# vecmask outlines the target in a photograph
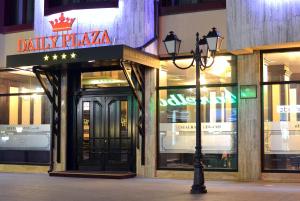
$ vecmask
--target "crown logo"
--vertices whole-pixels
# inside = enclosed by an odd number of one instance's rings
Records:
[[[69,17],[65,18],[64,15],[64,13],[61,13],[61,16],[57,19],[56,19],[53,21],[49,21],[49,23],[50,23],[52,27],[52,31],[54,32],[63,31],[72,30],[72,26],[75,20],[75,18],[67,18]]]

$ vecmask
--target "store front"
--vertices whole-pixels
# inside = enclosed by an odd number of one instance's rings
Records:
[[[2,80],[7,86],[0,94],[4,104],[1,108],[9,113],[1,119],[1,127],[0,162],[4,164],[21,164],[26,168],[30,166],[39,167],[43,173],[47,167],[49,172],[72,171],[125,172],[138,173],[145,164],[146,157],[145,148],[145,133],[149,133],[149,129],[145,122],[149,120],[149,101],[155,99],[152,95],[155,90],[155,85],[147,85],[159,67],[159,60],[157,56],[157,48],[151,44],[157,40],[157,13],[156,2],[133,0],[129,2],[118,0],[113,2],[101,1],[69,1],[57,2],[53,4],[49,1],[34,1],[34,29],[30,36],[19,35],[11,41],[14,54],[6,54],[6,68],[1,72]]]
[[[299,31],[294,29],[298,24],[296,2],[277,2],[265,1],[246,3],[242,0],[238,5],[227,0],[226,9],[182,11],[158,16],[156,1],[140,0],[120,0],[108,2],[64,1],[54,6],[48,1],[34,1],[34,28],[31,32],[1,35],[6,52],[0,55],[0,60],[6,68],[0,69],[0,171],[14,169],[29,172],[91,172],[127,172],[146,177],[193,179],[196,136],[196,84],[195,66],[183,71],[175,67],[162,42],[170,31],[174,31],[182,41],[180,54],[176,60],[178,66],[188,66],[192,61],[190,50],[194,48],[194,33],[204,35],[215,25],[224,37],[222,48],[215,58],[213,66],[200,73],[201,104],[200,108],[203,164],[205,172],[205,179],[241,180],[245,181],[270,180],[300,181],[299,172],[299,97]],[[284,15],[268,16],[268,14],[281,12],[286,14],[286,10],[291,10],[287,19]],[[294,22],[296,26],[282,26]],[[81,5],[87,6],[82,10]]]
[[[127,172],[136,173],[137,161],[143,162],[145,151],[145,113],[145,91],[145,71],[155,71],[159,66],[159,60],[153,56],[125,46],[106,46],[108,47],[90,48],[86,49],[14,55],[7,57],[8,65],[13,66],[15,70],[21,70],[20,66],[32,66],[32,70],[43,88],[42,92],[46,94],[52,105],[51,113],[51,134],[48,133],[49,154],[50,172],[60,171],[87,171],[110,172]],[[53,59],[53,55],[66,55],[71,59]],[[65,163],[65,169],[60,169],[56,166],[60,163]],[[49,55],[52,60],[44,60],[45,55]],[[137,159],[137,149],[141,153]],[[72,58],[72,54],[77,56]]]

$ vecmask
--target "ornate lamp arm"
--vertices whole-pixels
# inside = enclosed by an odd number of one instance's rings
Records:
[[[212,57],[212,62],[208,65],[207,66],[206,61],[203,62],[201,58],[200,60],[200,70],[203,71],[208,68],[210,68],[214,63],[215,59],[216,58]]]
[[[188,69],[189,68],[193,66],[194,66],[195,56],[195,54],[193,50],[191,52],[193,56],[193,60],[192,60],[191,64],[185,67],[182,67],[176,64],[175,54],[173,57],[173,64],[178,68],[182,70]]]

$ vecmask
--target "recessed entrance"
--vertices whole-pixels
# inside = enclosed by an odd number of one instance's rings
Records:
[[[150,69],[158,69],[161,63],[157,57],[123,45],[72,49],[7,56],[7,66],[17,67],[33,66],[33,70],[52,106],[48,108],[51,113],[51,121],[49,174],[54,175],[60,173],[64,177],[68,172],[70,176],[82,174],[83,177],[107,174],[106,170],[115,172],[122,177],[128,177],[119,172],[130,171],[135,175],[136,161],[139,161],[139,165],[145,165],[145,129],[145,117],[147,113],[145,96],[146,90],[153,90],[155,80],[151,80],[151,87],[145,85],[145,78]],[[71,59],[54,59],[44,60],[45,56],[52,57],[64,54],[77,56]],[[139,159],[136,158],[136,150],[139,150]],[[100,171],[100,173],[91,172],[91,170]],[[86,112],[84,106],[89,109]],[[124,121],[123,115],[127,115]]]
[[[129,95],[111,95],[85,95],[80,98],[77,105],[77,123],[78,127],[77,132],[77,164],[78,170],[95,171],[126,171],[135,172],[135,136],[133,130],[133,96]]]

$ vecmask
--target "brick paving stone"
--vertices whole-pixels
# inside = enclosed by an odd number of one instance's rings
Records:
[[[0,173],[0,201],[197,201],[288,201],[300,201],[300,183],[276,183],[258,182],[248,183],[224,181],[206,181],[208,194],[202,195],[191,195],[189,192],[192,181],[188,180],[162,179],[137,178],[121,180],[97,179],[75,178],[50,177],[45,174],[16,174]]]

